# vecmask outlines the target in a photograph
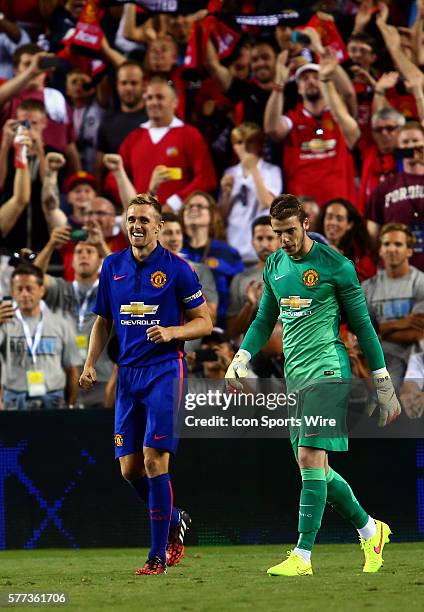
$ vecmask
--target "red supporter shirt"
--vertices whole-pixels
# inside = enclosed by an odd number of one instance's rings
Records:
[[[149,128],[149,122],[144,123],[129,134],[118,151],[122,155],[125,167],[138,193],[147,192],[152,172],[158,164],[182,169],[182,180],[171,180],[163,183],[158,187],[157,196],[160,202],[164,203],[172,196],[177,196],[183,201],[193,190],[212,191],[216,186],[216,173],[206,143],[198,130],[192,126],[185,124],[175,117],[168,128]]]
[[[48,124],[43,133],[43,142],[45,146],[51,146],[55,151],[65,152],[68,145],[76,140],[72,117],[72,112],[70,107],[66,102],[62,94],[57,90],[49,88],[45,88],[41,91],[27,90],[23,91],[16,95],[7,103],[4,106],[2,114],[3,121],[16,117],[16,109],[23,100],[30,99],[36,99],[44,103],[48,117]],[[51,114],[56,117],[59,121],[52,118]]]
[[[286,191],[295,195],[310,195],[321,205],[331,198],[342,197],[356,204],[356,195],[354,185],[354,166],[353,159],[339,127],[328,110],[324,111],[319,119],[313,116],[301,105],[284,115],[291,128],[284,142],[283,155],[283,168],[285,177]]]
[[[363,214],[365,210],[366,204],[369,200],[373,192],[379,184],[396,171],[396,160],[392,154],[383,154],[379,153],[377,146],[375,145],[368,149],[365,157],[363,163],[360,186],[358,210]]]

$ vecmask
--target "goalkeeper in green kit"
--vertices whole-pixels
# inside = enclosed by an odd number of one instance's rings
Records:
[[[356,499],[347,481],[328,465],[328,451],[347,451],[348,443],[345,421],[347,403],[349,398],[351,372],[347,352],[339,336],[340,310],[344,309],[371,371],[380,411],[379,426],[385,426],[400,414],[401,408],[386,367],[380,343],[370,320],[365,300],[352,262],[329,247],[313,241],[307,234],[308,220],[298,199],[287,193],[273,200],[270,212],[272,227],[280,242],[280,249],[268,257],[263,275],[264,289],[258,312],[226,374],[229,386],[240,389],[242,384],[238,379],[247,376],[247,363],[266,343],[279,316],[283,324],[283,345],[287,391],[296,393],[295,415],[301,424],[289,432],[302,478],[299,512],[299,537],[297,545],[284,561],[268,570],[269,575],[295,576],[312,574],[311,552],[327,502],[354,525],[358,532],[365,557],[364,572],[377,572],[383,564],[382,552],[391,532],[388,525],[369,516]]]

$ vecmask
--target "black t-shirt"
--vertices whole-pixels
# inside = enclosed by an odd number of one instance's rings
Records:
[[[244,81],[237,78],[234,78],[229,89],[224,93],[231,101],[236,102],[243,101],[243,121],[249,121],[262,125],[266,104],[271,92],[270,90],[265,90],[260,87],[253,81]]]
[[[131,131],[140,126],[140,124],[146,122],[148,118],[144,109],[131,112],[111,111],[106,114],[100,125],[98,133],[97,149],[104,153],[117,153],[121,144]]]

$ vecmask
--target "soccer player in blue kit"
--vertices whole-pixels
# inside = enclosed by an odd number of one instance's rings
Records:
[[[183,538],[190,521],[188,513],[173,507],[173,493],[168,471],[170,453],[175,453],[178,441],[174,433],[174,410],[178,410],[183,397],[183,381],[186,371],[183,349],[183,342],[211,334],[212,324],[197,276],[187,262],[162,247],[158,242],[162,213],[160,203],[151,194],[140,194],[130,201],[126,215],[126,227],[131,247],[107,257],[102,266],[94,312],[98,315],[91,333],[88,354],[80,382],[82,388],[90,388],[96,381],[95,364],[108,339],[112,326],[115,326],[119,347],[118,365],[119,369],[115,411],[115,455],[120,461],[121,473],[149,508],[152,543],[146,564],[135,572],[139,575],[165,574],[168,565],[176,565],[184,554]]]

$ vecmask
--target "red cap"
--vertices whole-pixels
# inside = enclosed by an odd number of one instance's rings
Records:
[[[97,192],[98,186],[98,182],[95,176],[85,171],[78,171],[67,178],[64,183],[64,190],[66,194],[73,189],[73,188],[79,184],[86,183],[93,187]]]

